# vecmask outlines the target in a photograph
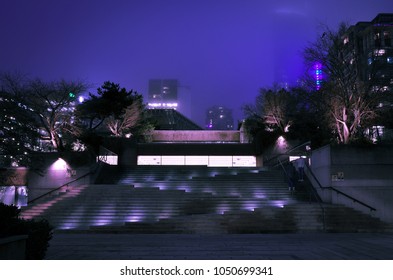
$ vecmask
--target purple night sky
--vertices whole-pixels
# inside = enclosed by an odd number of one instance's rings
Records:
[[[192,119],[202,126],[207,106],[222,105],[233,109],[235,120],[242,118],[240,106],[254,101],[260,87],[270,86],[275,82],[295,82],[302,72],[302,59],[300,53],[304,46],[316,38],[322,24],[335,28],[341,20],[353,24],[359,21],[370,21],[379,13],[393,13],[393,0],[333,0],[329,1],[283,0],[267,1],[257,0],[79,0],[1,0],[0,7],[0,71],[16,71],[47,80],[66,79],[81,79],[93,85],[91,93],[107,79],[129,89],[137,90],[147,98],[148,80],[154,78],[178,79],[182,90],[191,97]]]

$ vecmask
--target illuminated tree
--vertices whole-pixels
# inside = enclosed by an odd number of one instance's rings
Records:
[[[138,125],[141,120],[142,116],[142,105],[139,99],[124,109],[124,113],[117,118],[113,115],[109,116],[106,121],[106,125],[113,135],[117,137],[130,136],[132,135],[132,129]]]
[[[337,142],[347,144],[363,136],[364,130],[376,116],[375,110],[378,100],[378,96],[372,90],[373,80],[371,79],[366,81],[362,78],[359,70],[360,58],[344,41],[345,35],[348,30],[348,26],[342,23],[336,32],[327,28],[316,42],[312,44],[305,49],[305,60],[310,69],[314,68],[316,64],[321,65],[324,75],[324,81],[315,88],[318,101],[322,103],[331,129],[336,135]],[[309,80],[315,80],[314,76]]]
[[[323,109],[313,93],[302,87],[294,87],[286,89],[275,87],[271,88],[262,88],[256,99],[255,104],[243,106],[246,117],[244,124],[248,136],[260,142],[264,146],[268,146],[275,142],[279,136],[284,136],[287,140],[291,139],[303,141],[311,141],[312,147],[318,147],[324,145],[330,138],[330,134],[326,127],[324,118]]]
[[[134,91],[128,91],[124,88],[121,88],[119,84],[107,81],[101,87],[97,89],[97,95],[91,94],[89,99],[77,107],[77,115],[80,120],[80,125],[83,129],[85,134],[90,133],[97,133],[97,130],[108,130],[113,136],[120,137],[137,133],[140,128],[145,123],[144,114],[145,109],[143,105],[143,96]]]
[[[43,143],[49,143],[50,147],[58,151],[64,151],[67,145],[74,140],[71,133],[72,129],[74,107],[76,100],[76,96],[86,89],[86,84],[79,82],[68,82],[63,80],[52,82],[45,82],[39,79],[31,80],[23,79],[17,75],[3,74],[1,81],[2,91],[7,95],[7,99],[10,103],[8,105],[8,109],[12,114],[21,129],[27,126],[30,128],[26,131],[33,131],[38,134],[38,139]],[[22,130],[20,137],[27,136]],[[20,113],[22,108],[23,114]]]
[[[254,105],[247,105],[242,108],[248,118],[252,118],[261,122],[271,131],[275,130],[282,134],[287,133],[293,121],[293,117],[296,111],[297,102],[297,96],[290,91],[282,88],[274,87],[273,89],[267,88],[263,88],[261,89]]]
[[[86,90],[85,84],[77,82],[67,82],[63,80],[57,82],[47,83],[40,80],[33,80],[29,86],[29,95],[26,99],[28,106],[32,108],[36,118],[40,125],[41,139],[49,141],[56,150],[61,151],[65,150],[65,139],[72,134],[73,113],[76,105],[76,96]]]

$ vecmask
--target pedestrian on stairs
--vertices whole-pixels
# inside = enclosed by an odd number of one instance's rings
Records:
[[[305,158],[303,157],[301,157],[295,161],[296,167],[298,174],[298,181],[304,181],[304,170],[305,166],[306,162],[305,164]]]
[[[296,171],[294,166],[290,163],[288,165],[287,163],[286,169],[289,191],[292,192],[296,191],[295,190],[296,184]]]

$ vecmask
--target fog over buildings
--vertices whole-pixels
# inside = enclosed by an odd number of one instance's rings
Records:
[[[307,43],[314,41],[323,24],[334,29],[342,20],[353,24],[359,21],[369,21],[379,13],[393,12],[393,4],[391,0],[373,1],[299,1],[279,0],[274,2],[254,0],[211,1],[205,0],[193,1],[171,0],[95,1],[3,0],[0,11],[0,32],[2,40],[2,51],[0,55],[0,71],[16,71],[48,80],[65,79],[81,79],[92,84],[91,92],[108,80],[115,82],[128,89],[133,89],[143,94],[147,103],[149,79],[175,79],[179,81],[179,94],[188,99],[191,117],[200,125],[204,125],[206,109],[216,104],[232,109],[235,121],[242,119],[241,105],[253,102],[260,88],[276,84],[295,84],[303,72],[301,52]]]

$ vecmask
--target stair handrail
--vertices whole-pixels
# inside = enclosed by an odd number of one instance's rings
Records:
[[[322,221],[323,231],[327,230],[326,229],[326,212],[324,207],[319,196],[315,193],[316,191],[312,185],[312,190],[311,192],[314,196],[318,204],[321,209],[322,215]],[[281,160],[278,157],[278,161],[285,174],[287,178],[287,180],[291,180],[291,179],[285,169]]]
[[[322,185],[316,177],[311,168],[307,165],[306,166],[306,167],[309,173],[313,178],[317,184],[320,189],[325,190],[323,189],[328,189],[334,191],[334,192],[347,198],[352,200],[354,202],[366,207],[367,208],[371,211],[377,211],[377,209],[357,199],[352,196],[345,193],[331,186],[325,187],[322,186]]]
[[[80,180],[88,176],[96,173],[100,166],[98,163],[94,170],[90,170],[90,171],[84,174],[79,177],[68,182],[63,184],[60,186],[45,193],[29,201],[28,201],[27,205],[28,204],[32,203],[59,190],[64,187],[68,186],[68,185]]]

